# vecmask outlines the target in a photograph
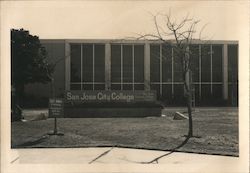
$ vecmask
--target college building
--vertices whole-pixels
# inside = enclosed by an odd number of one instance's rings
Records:
[[[44,39],[40,41],[47,51],[50,62],[57,62],[54,75],[55,80],[56,94],[57,97],[63,97],[65,91],[82,90],[128,90],[132,91],[139,90],[144,90],[149,91],[154,89],[157,93],[157,99],[170,106],[181,106],[185,105],[181,60],[177,58],[173,48],[169,45],[163,44],[159,41],[149,40],[82,40],[78,39],[72,40],[61,40]],[[190,52],[192,76],[193,102],[196,106],[238,106],[238,41],[206,41],[194,40],[193,44],[189,46]],[[42,84],[30,84],[26,86],[26,94],[34,98],[46,98],[50,97],[50,86]]]

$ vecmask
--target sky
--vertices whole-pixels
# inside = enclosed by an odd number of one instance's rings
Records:
[[[161,13],[168,13],[171,9],[171,15],[178,21],[188,14],[195,19],[200,19],[197,29],[198,32],[205,24],[206,26],[203,31],[202,38],[216,40],[239,40],[244,33],[247,34],[248,30],[241,29],[248,19],[248,10],[249,6],[247,1],[171,1],[70,1],[55,2],[41,1],[4,1],[2,4],[1,14],[3,26],[11,28],[23,28],[29,30],[32,34],[37,35],[41,38],[46,39],[121,39],[129,37],[137,37],[139,34],[156,33],[152,16]]]

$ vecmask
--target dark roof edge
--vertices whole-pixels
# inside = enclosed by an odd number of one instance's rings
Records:
[[[141,40],[131,39],[40,39],[41,41],[41,43],[126,43],[138,44],[149,43],[162,43],[162,41],[158,40],[145,40],[139,39]],[[194,40],[193,39],[192,44],[237,44],[240,42],[236,40]],[[170,40],[171,42],[175,42],[174,40]]]

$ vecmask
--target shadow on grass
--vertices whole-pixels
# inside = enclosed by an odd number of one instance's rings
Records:
[[[21,148],[30,147],[34,145],[40,144],[41,143],[47,139],[48,139],[49,136],[47,135],[43,135],[43,136],[37,139],[31,141],[25,142],[21,144],[14,145],[10,148]]]
[[[188,135],[185,135],[186,138],[185,139],[181,144],[174,148],[169,150],[167,150],[171,152],[162,155],[153,159],[153,160],[146,162],[140,162],[138,163],[145,164],[150,164],[156,162],[154,163],[158,163],[158,160],[171,154],[177,151],[177,149],[178,149],[184,146],[192,136]]]

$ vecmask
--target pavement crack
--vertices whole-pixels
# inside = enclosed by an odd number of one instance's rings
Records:
[[[112,148],[108,150],[101,154],[97,157],[88,163],[90,164],[94,162],[100,158],[108,154],[113,148],[112,146]]]
[[[11,160],[11,164],[12,164],[20,158],[19,157],[15,158],[12,162]]]

